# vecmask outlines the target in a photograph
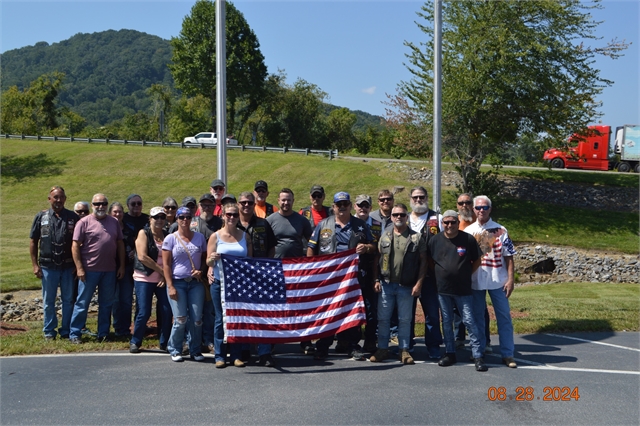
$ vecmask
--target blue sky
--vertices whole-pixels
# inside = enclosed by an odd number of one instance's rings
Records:
[[[233,3],[243,14],[258,38],[270,74],[282,68],[291,83],[299,77],[317,85],[328,94],[330,103],[383,116],[385,93],[393,94],[399,81],[409,79],[410,75],[403,64],[407,50],[403,41],[418,42],[425,39],[414,23],[417,12],[423,3],[419,1],[308,1],[238,0]],[[194,0],[99,1],[89,0],[63,2],[59,1],[2,0],[0,4],[1,22],[0,52],[35,44],[40,41],[51,43],[62,41],[78,33],[89,33],[113,29],[133,29],[169,39],[179,34],[183,18],[189,13]],[[616,37],[633,43],[621,59],[597,58],[596,66],[602,71],[602,77],[615,81],[613,86],[605,89],[600,99],[603,103],[601,122],[612,126],[640,123],[639,104],[639,89],[640,3],[636,0],[603,1],[604,10],[592,12],[595,19],[605,22],[598,27],[598,35],[609,41]]]

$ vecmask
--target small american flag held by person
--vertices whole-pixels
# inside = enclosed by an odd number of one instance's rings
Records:
[[[344,252],[327,255],[281,259],[247,258],[225,255],[221,256],[223,271],[222,294],[225,340],[229,343],[284,343],[318,339],[366,323],[365,309],[358,279],[358,256],[353,249]]]

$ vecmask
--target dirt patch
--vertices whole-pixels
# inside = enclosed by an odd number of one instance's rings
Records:
[[[27,327],[19,326],[12,323],[11,324],[3,322],[1,322],[0,325],[0,337],[15,335],[21,333],[25,332],[27,331]]]

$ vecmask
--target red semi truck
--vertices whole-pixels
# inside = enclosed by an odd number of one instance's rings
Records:
[[[574,134],[569,139],[569,147],[564,149],[552,148],[545,151],[543,159],[548,162],[554,168],[572,168],[592,170],[607,170],[616,169],[620,172],[627,172],[631,171],[640,172],[640,125],[626,125],[617,127],[613,152],[610,149],[611,126],[599,125],[596,126],[589,126],[587,134],[583,135]]]

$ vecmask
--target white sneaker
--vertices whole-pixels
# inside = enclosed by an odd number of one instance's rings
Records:
[[[174,355],[171,355],[171,357],[172,361],[177,362],[182,362],[183,360],[183,359],[182,355],[178,354]]]

